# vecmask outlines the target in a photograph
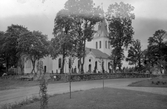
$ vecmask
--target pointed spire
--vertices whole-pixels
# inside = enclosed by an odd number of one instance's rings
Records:
[[[103,3],[101,3],[102,14],[103,12],[102,16],[103,20],[105,18],[104,15],[105,17],[104,13],[105,15],[103,7]]]

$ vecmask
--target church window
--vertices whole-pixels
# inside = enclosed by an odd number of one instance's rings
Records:
[[[96,49],[98,49],[98,42],[96,42]]]
[[[89,59],[89,62],[91,62],[91,59]]]
[[[108,49],[110,49],[110,41],[108,41]]]
[[[108,68],[110,68],[110,62],[108,62]]]
[[[78,60],[78,69],[80,66],[80,60]]]
[[[69,59],[69,68],[71,68],[71,59]]]
[[[61,67],[61,58],[59,58],[58,63],[60,69]]]
[[[101,48],[101,40],[99,43],[99,48]]]
[[[105,41],[105,47],[107,50],[107,41]]]
[[[95,63],[95,67],[97,68],[97,60]]]

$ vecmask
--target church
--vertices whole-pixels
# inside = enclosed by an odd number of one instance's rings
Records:
[[[97,31],[94,35],[92,40],[89,43],[87,40],[86,44],[86,48],[85,49],[86,53],[84,67],[84,72],[87,73],[97,73],[102,72],[102,68],[104,72],[110,72],[111,70],[110,61],[109,57],[111,54],[111,49],[112,51],[109,40],[107,37],[108,35],[107,25],[107,21],[103,20],[103,21],[98,23],[98,26]],[[49,56],[39,60],[42,64],[45,73],[60,73],[60,71],[62,63],[62,56],[60,55],[55,59],[53,59]],[[32,70],[32,64],[30,60],[27,60],[24,64],[24,73],[30,73]],[[72,68],[75,73],[79,73],[79,69],[78,60],[76,57],[74,60],[74,63],[72,64]],[[69,73],[69,57],[66,57],[65,61],[64,70],[65,73]],[[35,71],[37,71],[37,64],[36,66]],[[102,66],[103,64],[103,68]]]

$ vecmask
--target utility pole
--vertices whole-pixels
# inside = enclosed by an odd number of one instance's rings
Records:
[[[71,98],[71,56],[68,58],[70,58],[69,61],[69,86],[70,96],[70,100]]]
[[[100,60],[102,72],[102,80],[103,90],[104,88],[104,73],[103,64],[103,60],[101,56],[100,59]]]
[[[72,90],[71,85],[71,78],[72,68],[75,58],[73,55],[69,57],[69,87],[70,95],[70,100],[71,98],[71,94],[72,96],[71,92],[71,88]]]

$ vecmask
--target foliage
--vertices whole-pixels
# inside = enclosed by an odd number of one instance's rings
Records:
[[[42,33],[38,31],[32,31],[34,32],[27,31],[29,32],[22,33],[20,38],[18,40],[18,48],[20,51],[20,53],[26,54],[27,58],[28,56],[29,58],[32,62],[33,66],[33,68],[31,72],[31,73],[35,72],[35,62],[41,58],[42,58],[48,54],[48,50],[47,49],[48,47],[47,36],[42,34]]]
[[[166,37],[165,36],[166,32],[163,30],[157,30],[153,35],[153,37],[149,37],[148,41],[149,45],[148,44],[146,56],[147,58],[146,60],[147,64],[151,65],[152,66],[157,65],[159,68],[162,74],[162,69],[166,69],[166,64],[165,66],[167,59],[166,51],[167,49],[167,42],[165,40]]]
[[[113,48],[112,56],[113,60],[114,58],[113,63],[116,64],[115,67],[115,68],[117,67],[121,68],[121,61],[122,61],[124,57],[123,53],[124,49],[125,46],[127,49],[128,45],[132,42],[132,37],[134,33],[132,25],[132,20],[133,20],[135,16],[132,12],[134,9],[134,7],[129,4],[126,4],[122,2],[118,3],[120,4],[117,3],[109,5],[108,10],[108,12],[106,14],[107,19],[109,23],[109,37],[111,44]],[[115,63],[116,61],[117,63]]]
[[[8,70],[8,68],[15,67],[19,66],[18,65],[19,56],[17,55],[19,51],[17,48],[18,44],[18,39],[19,39],[21,34],[27,31],[28,31],[27,28],[24,27],[20,25],[13,25],[13,23],[10,27],[9,25],[7,29],[5,33],[4,31],[4,36],[1,48],[1,51],[4,58],[6,69],[6,73]]]
[[[140,71],[141,69],[143,58],[143,51],[141,49],[141,44],[139,40],[137,40],[139,39],[135,40],[131,43],[133,44],[131,45],[129,50],[128,51],[128,58],[127,56],[126,61],[129,61],[130,66],[131,65],[135,65],[136,67],[136,64]]]
[[[44,75],[43,75],[41,80],[40,81],[40,109],[47,109],[48,104],[48,100],[47,89],[47,83],[44,77]]]
[[[61,54],[63,57],[63,61],[61,67],[61,73],[64,73],[64,69],[65,57],[69,56],[71,52],[74,45],[75,37],[74,25],[74,21],[69,15],[69,11],[64,9],[63,9],[59,11],[54,21],[54,30],[53,35],[54,33],[54,38],[51,39],[52,51],[52,58],[56,58],[57,56]]]
[[[94,25],[101,20],[102,20],[101,18],[102,14],[103,14],[101,9],[99,8],[101,7],[95,7],[93,1],[94,0],[68,0],[65,4],[65,9],[69,10],[70,15],[75,21],[75,29],[77,33],[76,42],[76,47],[77,57],[79,58],[80,62],[79,64],[81,73],[85,72],[84,71],[83,68],[85,57],[85,50],[86,40],[91,41],[93,37],[94,31]],[[82,61],[81,62],[81,57],[84,60]]]
[[[3,69],[4,71],[4,65],[5,61],[4,52],[2,52],[2,45],[4,42],[5,33],[2,31],[0,31],[0,76],[4,73]]]
[[[117,67],[121,68],[122,65],[121,60],[123,60],[124,56],[123,49],[119,48],[116,48],[112,50],[112,55],[111,53],[110,59],[112,60],[112,64],[111,62],[113,70],[115,71]],[[119,54],[119,55],[118,56],[118,54]]]

